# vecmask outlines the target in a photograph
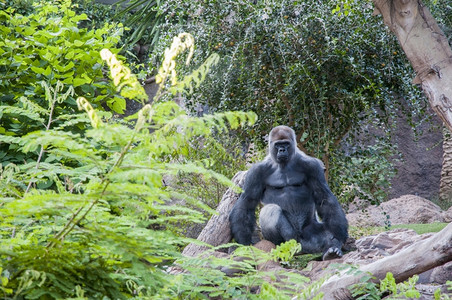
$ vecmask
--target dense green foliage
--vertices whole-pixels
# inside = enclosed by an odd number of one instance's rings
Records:
[[[184,205],[168,205],[177,200],[208,210],[201,202],[166,184],[166,180],[181,173],[196,174],[205,178],[214,178],[225,185],[229,182],[225,177],[207,169],[209,160],[179,162],[184,153],[189,152],[193,139],[211,135],[211,131],[221,132],[254,121],[254,113],[224,113],[198,118],[189,117],[175,102],[160,102],[145,106],[127,123],[111,118],[111,114],[99,114],[84,97],[79,97],[76,104],[87,113],[71,115],[67,122],[83,122],[86,128],[81,135],[64,130],[64,126],[33,132],[17,138],[17,144],[24,153],[45,151],[47,161],[36,164],[34,168],[23,168],[8,163],[2,172],[1,241],[0,255],[3,281],[2,290],[8,295],[33,299],[79,297],[120,299],[130,297],[144,297],[202,293],[207,289],[194,290],[190,277],[177,278],[165,272],[165,267],[181,256],[178,248],[187,242],[185,238],[175,235],[172,229],[176,223],[185,220],[202,221],[202,214]],[[133,76],[110,51],[103,49],[100,54],[110,67],[112,79],[123,97],[144,97],[144,91]],[[69,96],[57,87],[53,88],[43,84],[48,91],[45,99],[49,107],[57,106]],[[51,179],[55,182],[56,189],[26,189],[28,181],[36,183]],[[243,288],[236,283],[236,296]],[[187,83],[193,76],[180,80]],[[4,142],[9,136],[2,136]]]
[[[0,133],[9,137],[8,144],[0,144],[0,157],[4,163],[8,162],[17,163],[30,158],[17,150],[17,138],[27,133],[40,129],[60,126],[75,132],[83,128],[83,122],[68,121],[77,109],[75,100],[79,95],[83,95],[92,102],[95,107],[102,109],[102,104],[120,114],[124,111],[126,104],[124,97],[115,93],[115,86],[105,79],[103,64],[98,52],[105,47],[116,53],[120,50],[116,46],[123,32],[123,27],[119,24],[104,23],[102,27],[95,29],[81,28],[79,24],[88,19],[85,14],[78,15],[70,8],[70,2],[64,1],[59,5],[44,2],[34,4],[34,11],[28,15],[19,13],[14,7],[0,10],[0,72],[2,76],[0,83]],[[48,100],[49,95],[45,87],[58,88],[58,94],[66,94],[63,98],[58,99],[58,106]]]
[[[383,158],[393,150],[384,141],[369,148],[348,150],[346,161],[338,149],[338,141],[352,136],[354,126],[372,118],[380,122],[392,100],[387,89],[398,87],[407,78],[393,76],[402,60],[390,47],[376,53],[387,41],[387,35],[366,28],[367,5],[358,24],[331,13],[328,3],[277,1],[253,4],[249,1],[180,1],[152,2],[156,9],[152,14],[156,27],[151,30],[164,32],[163,39],[151,57],[153,71],[160,86],[155,101],[128,118],[117,118],[125,109],[126,101],[148,99],[136,76],[124,65],[118,44],[124,29],[121,24],[104,23],[100,18],[110,14],[84,0],[84,8],[73,6],[69,1],[41,2],[0,0],[0,102],[0,296],[6,299],[170,299],[186,298],[257,299],[321,299],[318,291],[322,281],[309,284],[306,278],[296,273],[281,271],[262,272],[258,264],[277,259],[289,266],[305,265],[310,256],[298,263],[294,257],[301,247],[294,241],[287,242],[268,254],[252,247],[239,247],[230,259],[181,257],[181,248],[191,240],[180,234],[189,224],[203,222],[214,204],[237,169],[243,169],[243,153],[254,136],[263,136],[273,124],[288,123],[298,131],[301,147],[342,169],[330,172],[336,192],[348,193],[345,186],[358,185],[373,198],[382,198],[378,188],[388,183],[383,175],[391,167]],[[174,97],[185,97],[188,109],[205,103],[215,114],[193,117],[173,101]],[[407,291],[389,279],[384,287],[396,296]],[[219,267],[236,268],[246,272],[230,278]],[[250,130],[257,118],[253,112],[230,112],[229,109],[253,109],[260,113],[260,121]],[[180,34],[184,29],[193,32],[200,43],[195,51],[192,35]],[[382,66],[384,59],[392,59],[394,66]],[[347,173],[351,166],[362,168],[361,172]],[[131,41],[140,35],[140,31],[132,31]],[[376,295],[385,293],[368,285]]]
[[[388,272],[386,275],[386,277],[377,284],[370,279],[376,279],[370,275],[366,275],[362,277],[361,283],[350,287],[353,297],[358,300],[378,300],[384,298],[388,293],[390,299],[411,299],[420,297],[420,293],[416,290],[415,285],[419,278],[417,275],[410,278],[407,281],[396,284],[394,277],[392,273]]]
[[[18,93],[2,106],[2,121],[27,125],[20,117],[28,117],[37,124],[35,129],[0,135],[1,143],[27,158],[23,161],[2,160],[0,187],[0,290],[4,298],[49,299],[75,298],[80,299],[118,299],[195,298],[216,297],[240,299],[260,298],[287,299],[302,292],[307,298],[318,289],[319,283],[305,289],[307,279],[297,274],[287,274],[282,280],[274,273],[259,271],[256,264],[271,259],[289,259],[301,246],[288,243],[273,253],[265,253],[251,247],[239,248],[236,255],[249,258],[238,267],[248,271],[242,276],[230,278],[216,267],[236,264],[233,260],[209,258],[205,259],[189,259],[180,257],[180,248],[190,240],[177,234],[181,223],[204,221],[202,210],[212,213],[210,208],[175,183],[177,178],[197,177],[208,185],[210,181],[229,186],[229,179],[209,169],[216,164],[214,157],[195,155],[202,146],[215,146],[219,154],[225,152],[211,137],[213,133],[225,136],[229,130],[254,123],[256,118],[255,113],[225,112],[199,118],[188,116],[184,110],[172,101],[159,101],[146,105],[136,114],[126,119],[118,119],[110,113],[93,108],[96,98],[75,97],[78,86],[73,82],[61,82],[62,77],[52,80],[58,69],[55,65],[49,65],[51,77],[28,82],[33,88],[22,82],[23,94]],[[187,93],[204,79],[209,69],[219,60],[215,55],[186,77],[173,72],[177,57],[194,48],[193,39],[185,33],[174,40],[175,46],[167,50],[168,64],[160,69],[160,94],[170,99],[172,93]],[[142,99],[147,96],[136,78],[111,50],[91,51],[92,61],[97,60],[103,76],[110,74],[111,80],[103,79],[117,93],[111,97]],[[191,273],[172,275],[167,268],[175,262]],[[30,18],[55,6],[36,7]],[[53,10],[52,17],[58,19],[69,11],[62,9],[59,13]],[[23,19],[22,15],[10,15],[8,20]],[[23,64],[23,74],[34,72]],[[29,90],[42,92],[25,94]],[[84,112],[74,111],[74,105]],[[74,32],[84,31],[73,27]]]
[[[403,282],[397,283],[392,273],[388,272],[385,277],[377,283],[376,278],[371,275],[367,275],[362,276],[361,283],[350,286],[350,289],[354,298],[358,300],[369,300],[392,299],[417,299],[422,296],[415,286],[420,276],[415,275]],[[439,300],[450,300],[450,293],[445,294],[441,292],[441,288],[437,288],[434,293],[432,299]],[[446,284],[448,291],[452,291],[452,282],[448,281]],[[351,272],[357,272],[356,270]]]
[[[187,1],[169,0],[159,6],[159,11],[167,17],[159,26],[162,38],[151,56],[151,67],[158,63],[162,47],[166,47],[172,34],[183,31],[192,32],[198,42],[197,57],[203,59],[212,53],[218,53],[222,59],[212,75],[200,89],[186,99],[186,105],[195,112],[204,105],[212,111],[248,109],[259,113],[259,120],[250,132],[242,133],[242,139],[256,143],[259,149],[265,149],[265,136],[273,126],[283,124],[291,126],[295,129],[300,148],[309,154],[321,158],[327,167],[330,186],[342,201],[352,199],[356,193],[375,201],[383,201],[391,177],[394,171],[388,159],[396,150],[389,141],[390,119],[397,109],[396,103],[401,93],[406,100],[404,105],[408,112],[416,112],[425,107],[425,102],[418,100],[419,92],[411,87],[412,72],[395,39],[384,27],[380,19],[372,16],[371,6],[360,1],[350,1],[354,9],[354,16],[345,16],[332,11],[339,1],[212,1]],[[366,130],[373,126],[380,129],[370,132],[372,137],[376,132],[380,137],[370,139],[370,144],[358,143],[356,139],[370,133]]]
[[[336,194],[345,202],[357,196],[375,203],[385,200],[391,179],[396,172],[393,166],[397,150],[390,138],[391,132],[396,126],[396,116],[405,115],[415,130],[417,125],[411,121],[414,115],[423,122],[431,117],[425,113],[426,100],[411,83],[413,72],[394,36],[384,26],[380,17],[372,16],[372,3],[353,0],[311,1],[164,1],[133,0],[128,10],[145,5],[146,9],[140,10],[127,20],[134,25],[134,40],[149,44],[144,48],[154,50],[151,56],[150,72],[155,71],[162,48],[166,46],[173,33],[184,31],[192,32],[201,46],[197,49],[200,59],[215,51],[223,58],[213,77],[195,94],[185,101],[193,111],[205,110],[218,111],[244,108],[259,112],[260,119],[251,132],[241,134],[242,140],[257,142],[259,150],[265,149],[264,137],[273,126],[283,124],[291,126],[297,131],[300,147],[306,152],[322,159],[327,167],[329,182]],[[427,1],[442,27],[450,37],[450,8],[445,1]]]

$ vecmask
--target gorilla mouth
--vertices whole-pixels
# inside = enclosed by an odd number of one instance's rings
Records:
[[[280,162],[287,162],[289,160],[289,156],[287,155],[278,155],[277,157],[277,161]]]

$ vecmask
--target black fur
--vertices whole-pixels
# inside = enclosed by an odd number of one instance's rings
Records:
[[[342,256],[341,248],[348,236],[348,224],[343,211],[336,198],[330,190],[324,176],[324,168],[321,161],[305,154],[296,147],[294,130],[286,126],[279,126],[274,128],[270,134],[269,147],[269,154],[265,160],[252,166],[245,179],[244,190],[232,210],[229,217],[232,234],[236,242],[250,246],[252,233],[256,224],[255,209],[260,202],[264,204],[260,214],[259,221],[264,238],[276,244],[295,238],[301,244],[303,253],[324,253],[324,259],[328,259]],[[321,219],[321,223],[317,220],[316,212]]]

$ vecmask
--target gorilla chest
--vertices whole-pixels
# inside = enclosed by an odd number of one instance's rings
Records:
[[[311,197],[308,186],[306,184],[306,176],[303,172],[289,171],[285,172],[277,170],[266,178],[264,196],[262,200],[264,204],[274,203],[282,206],[289,205],[300,205]]]
[[[266,187],[280,189],[287,187],[299,187],[303,186],[306,182],[306,176],[304,173],[295,171],[294,170],[288,171],[280,170],[278,169],[271,174],[266,178],[265,183]]]

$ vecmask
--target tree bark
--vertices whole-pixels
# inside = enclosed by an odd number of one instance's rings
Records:
[[[359,282],[362,277],[369,273],[376,277],[377,281],[385,278],[387,272],[391,272],[398,283],[403,281],[416,274],[420,274],[437,266],[443,265],[447,262],[452,261],[452,223],[451,223],[441,231],[426,240],[420,241],[401,251],[393,255],[361,267],[353,274],[347,274],[347,269],[338,275],[333,276],[322,285],[321,289],[325,294],[324,299],[334,299],[338,300],[345,299],[352,299],[348,287]]]
[[[447,128],[443,128],[443,160],[441,173],[440,186],[440,200],[446,202],[452,199],[452,134]]]
[[[232,188],[229,188],[223,196],[216,210],[218,214],[212,216],[204,228],[199,235],[197,239],[198,240],[213,246],[217,246],[228,243],[232,240],[229,223],[229,214],[232,208],[239,196]],[[209,249],[207,246],[191,243],[185,247],[182,253],[185,256],[196,256]],[[246,173],[247,172],[243,171],[236,174],[232,179],[233,183],[242,188]]]
[[[427,7],[419,0],[373,0],[375,8],[374,14],[382,14],[384,22],[397,37],[407,57],[410,61],[417,75],[412,83],[420,84],[430,103],[434,111],[438,114],[450,131],[452,130],[452,52],[446,37],[435,21]]]

